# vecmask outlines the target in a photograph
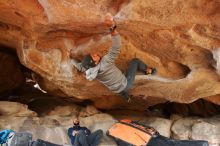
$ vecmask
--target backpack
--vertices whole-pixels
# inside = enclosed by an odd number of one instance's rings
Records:
[[[139,146],[147,146],[148,143],[151,139],[153,137],[156,135],[160,135],[159,134],[154,128],[140,124],[136,122],[129,120],[122,120],[118,122],[112,125],[113,126],[109,128],[107,132],[107,135],[113,138],[116,142],[118,146],[134,146],[132,145]]]
[[[27,132],[15,132],[15,133],[12,139],[10,146],[29,146],[29,145],[32,141],[32,134]]]
[[[0,132],[0,143],[1,145],[7,142],[9,134],[14,131],[10,130],[3,130],[1,131]]]
[[[38,140],[32,142],[31,146],[62,146],[60,145],[54,144],[40,139],[36,139]]]

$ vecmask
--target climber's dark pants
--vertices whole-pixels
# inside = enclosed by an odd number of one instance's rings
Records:
[[[126,75],[127,81],[127,85],[125,89],[120,93],[121,96],[127,100],[129,98],[128,93],[129,89],[133,86],[133,84],[135,77],[137,71],[141,71],[145,73],[146,73],[147,65],[137,58],[133,58],[135,59],[131,59],[133,60],[129,63],[128,68]]]
[[[152,139],[148,142],[147,146],[208,146],[208,142],[206,141],[199,140],[195,141],[183,140],[175,140],[159,135],[156,136],[151,138]]]

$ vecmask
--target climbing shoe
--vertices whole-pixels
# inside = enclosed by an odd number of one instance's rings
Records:
[[[129,103],[131,102],[131,99],[128,93],[129,92],[121,92],[119,95],[125,100]]]

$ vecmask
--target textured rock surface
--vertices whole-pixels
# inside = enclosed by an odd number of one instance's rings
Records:
[[[72,126],[72,122],[75,117],[79,115],[80,124],[87,127],[93,131],[98,129],[102,129],[105,133],[109,127],[119,119],[124,119],[124,118],[133,120],[138,121],[143,124],[152,126],[162,135],[176,139],[187,140],[189,139],[194,140],[207,140],[211,144],[216,145],[220,144],[220,135],[219,131],[220,126],[219,124],[220,118],[216,116],[208,119],[195,117],[191,118],[183,118],[177,115],[175,115],[176,118],[169,119],[154,117],[147,116],[143,114],[132,114],[126,115],[129,111],[123,115],[119,112],[114,113],[114,117],[108,114],[100,112],[95,108],[91,106],[83,107],[74,105],[70,106],[60,106],[56,107],[47,114],[43,116],[36,116],[36,113],[28,109],[27,109],[25,105],[12,102],[0,102],[0,105],[4,105],[4,111],[10,111],[12,109],[18,109],[10,113],[6,112],[2,112],[1,106],[0,107],[0,129],[12,129],[16,131],[30,131],[33,135],[33,139],[38,139],[38,138],[49,141],[59,144],[65,144],[69,145],[69,139],[66,132],[68,128]],[[104,135],[100,146],[116,146],[115,142],[110,138]],[[28,114],[21,114],[22,113],[30,113]],[[63,114],[62,111],[66,111]]]
[[[24,84],[25,84],[25,77],[22,73],[21,68],[21,66],[19,62],[18,57],[17,59],[15,52],[13,55],[10,51],[9,48],[1,46],[0,47],[0,95],[6,95]]]
[[[171,137],[171,133],[170,132],[171,126],[173,121],[171,120],[166,119],[162,118],[155,117],[151,117],[149,118],[145,118],[144,120],[140,121],[142,123],[146,125],[148,125],[155,128],[160,134],[166,137]]]
[[[151,0],[146,1],[140,0],[131,1],[127,0],[110,1],[106,0],[92,1],[78,0],[2,0],[0,3],[0,33],[5,35],[0,35],[0,43],[9,47],[16,48],[18,56],[22,64],[29,68],[41,76],[38,81],[40,85],[44,90],[57,95],[73,97],[80,99],[91,99],[96,107],[103,108],[122,107],[123,101],[109,91],[102,85],[96,81],[86,81],[82,74],[78,72],[70,64],[69,53],[70,49],[74,49],[76,58],[81,59],[83,55],[95,51],[99,51],[102,56],[111,44],[110,36],[101,35],[109,29],[102,22],[104,16],[107,12],[111,12],[115,17],[122,40],[123,45],[118,59],[116,62],[119,68],[125,71],[128,63],[132,58],[137,57],[150,65],[158,68],[158,75],[153,77],[149,76],[137,76],[135,85],[131,92],[131,95],[144,97],[148,101],[136,101],[145,107],[170,100],[171,101],[183,103],[190,103],[201,98],[220,104],[219,66],[218,48],[220,47],[220,4],[219,0],[163,0],[165,1]],[[129,107],[137,105],[135,100]]]
[[[200,120],[199,123],[194,124],[192,127],[192,139],[201,139],[206,138],[210,143],[215,144],[220,144],[220,125],[219,121],[220,117],[215,117],[217,118],[206,119]]]
[[[25,105],[13,102],[0,102],[0,130],[5,129],[12,129],[15,131],[27,131],[33,133],[33,139],[35,140],[39,138],[55,143],[63,145],[63,144],[70,145],[70,141],[67,134],[67,129],[72,126],[73,119],[77,116],[80,115],[79,119],[82,126],[86,126],[92,131],[99,130],[97,129],[102,129],[105,134],[107,130],[116,120],[112,116],[100,112],[94,108],[93,113],[88,115],[87,109],[92,109],[92,107],[83,108],[78,106],[60,106],[51,111],[49,114],[42,117],[36,117],[36,113],[30,110],[27,109]],[[110,138],[105,135],[102,140],[100,146],[116,146],[115,142]],[[2,112],[2,108],[4,108],[4,111],[10,111],[10,113],[6,112]],[[70,114],[61,113],[63,111]],[[30,113],[28,114],[21,114],[22,113]],[[29,114],[31,113],[35,113],[35,114]],[[77,109],[79,110],[72,110]],[[4,107],[1,106],[4,105]]]
[[[27,106],[28,105],[24,105],[19,103],[13,102],[1,101],[0,104],[0,115],[9,116],[23,117],[27,117],[31,116],[29,117],[37,116],[37,113],[34,112],[29,110]]]
[[[208,142],[209,140],[210,145],[219,145],[220,143],[220,132],[219,134],[220,129],[220,125],[219,123],[220,117],[215,117],[204,119],[206,118],[198,118],[194,117],[192,118],[183,118],[179,119],[173,123],[172,129],[171,129],[173,133],[173,137],[177,139],[187,139],[192,140],[190,139],[197,140],[206,139]]]
[[[182,118],[178,120],[174,123],[176,124],[173,124],[172,129],[171,129],[173,133],[173,137],[176,139],[180,139],[182,140],[186,139],[190,139],[191,135],[191,129],[192,125],[198,121],[196,118],[188,118],[184,119]]]
[[[220,106],[208,101],[201,99],[189,104],[177,103],[170,102],[159,104],[150,108],[152,112],[153,111],[160,111],[163,115],[170,116],[174,113],[177,114],[181,115],[185,117],[190,116],[210,117],[217,115],[220,113]]]

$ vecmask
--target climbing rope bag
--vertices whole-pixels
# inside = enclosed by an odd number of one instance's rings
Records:
[[[118,122],[112,125],[113,126],[109,128],[107,132],[107,135],[111,137],[116,141],[117,145],[122,146],[147,146],[148,142],[152,139],[151,138],[159,134],[154,128],[140,124],[136,122],[129,120],[122,120]]]

